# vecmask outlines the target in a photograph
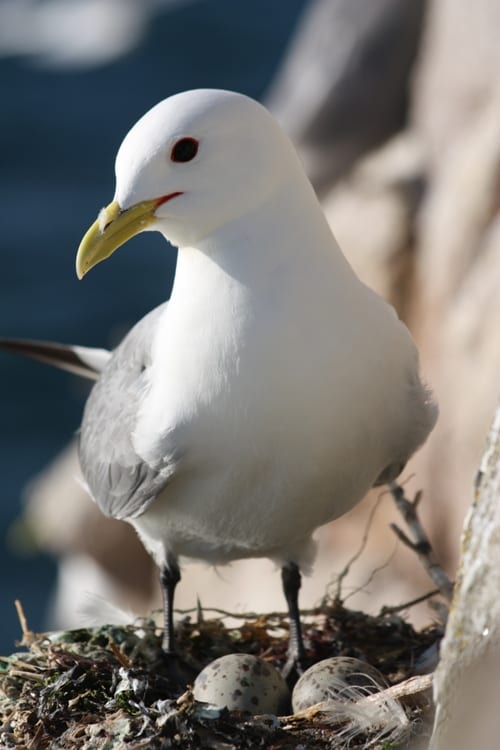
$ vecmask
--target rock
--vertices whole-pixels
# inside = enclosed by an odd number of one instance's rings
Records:
[[[500,668],[500,408],[498,408],[478,477],[476,495],[465,524],[462,539],[462,554],[451,612],[441,652],[441,660],[436,673],[434,691],[436,714],[430,750],[465,750],[472,747],[483,748],[496,748],[500,731],[500,715],[497,704],[498,680]]]

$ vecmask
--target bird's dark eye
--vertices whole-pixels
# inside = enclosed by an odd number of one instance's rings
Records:
[[[198,151],[198,142],[195,138],[187,137],[186,138],[182,138],[175,143],[171,152],[171,160],[175,162],[189,162],[195,157]]]

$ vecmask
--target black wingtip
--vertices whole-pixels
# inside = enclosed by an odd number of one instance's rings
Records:
[[[0,338],[0,350],[9,352],[27,357],[89,379],[97,379],[100,374],[100,370],[90,364],[78,354],[77,347],[52,342],[40,341],[26,339]]]

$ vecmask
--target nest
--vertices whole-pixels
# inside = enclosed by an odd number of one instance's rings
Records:
[[[352,721],[334,712],[328,704],[320,704],[304,712],[283,717],[271,715],[256,716],[219,709],[195,702],[189,684],[179,691],[179,684],[161,647],[161,634],[152,619],[127,626],[110,626],[35,636],[25,628],[23,643],[27,650],[0,659],[1,748],[112,750],[118,748],[125,750],[180,748],[187,750],[240,750],[246,748],[329,750],[348,745],[352,750],[363,747],[382,748],[408,747],[415,735],[427,734],[432,712],[429,677],[409,679],[420,656],[442,637],[442,629],[436,625],[419,632],[398,615],[387,613],[376,617],[346,609],[340,601],[333,601],[303,615],[304,640],[311,663],[332,656],[355,656],[377,667],[392,686],[382,693],[394,693],[408,720],[398,733],[376,721],[372,728],[350,726]],[[178,624],[177,644],[184,661],[198,669],[226,653],[243,652],[260,656],[278,668],[285,663],[288,634],[285,614],[235,616],[237,625],[226,625],[228,612],[209,619],[201,608],[195,620],[186,615]]]

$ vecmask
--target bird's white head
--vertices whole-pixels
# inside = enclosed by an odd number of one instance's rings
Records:
[[[193,245],[222,226],[256,210],[297,173],[298,160],[289,141],[273,118],[262,105],[243,95],[227,91],[204,89],[180,93],[157,104],[136,123],[126,136],[119,150],[116,161],[116,190],[114,201],[101,211],[98,219],[82,239],[77,258],[77,273],[80,278],[94,265],[107,257],[132,236],[143,230],[160,230],[175,246]]]

